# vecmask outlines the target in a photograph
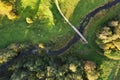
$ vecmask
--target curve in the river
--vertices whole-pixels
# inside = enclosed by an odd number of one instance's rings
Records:
[[[10,65],[16,61],[17,62],[19,62],[22,58],[23,60],[23,57],[31,54],[36,55],[38,55],[38,46],[34,45],[36,46],[33,46],[26,50],[22,51],[16,56],[12,58],[12,59],[5,63],[0,66],[0,78],[1,76],[5,71],[6,70],[7,70]]]
[[[86,16],[82,21],[80,24],[79,29],[78,30],[83,34],[85,28],[89,22],[92,17],[94,17],[95,14],[99,12],[99,11],[104,9],[108,9],[120,2],[120,0],[115,0],[113,1],[108,3],[98,8],[91,12],[87,15]],[[37,55],[35,54],[39,55],[37,54],[38,52],[38,46],[34,46],[32,47],[29,49],[28,49],[25,51],[20,52],[20,54],[6,63],[0,66],[0,78],[3,72],[4,74],[4,72],[9,66],[9,65],[15,61],[21,60],[21,58],[30,54],[34,54]],[[48,55],[50,56],[54,55],[58,55],[64,52],[68,49],[81,38],[76,34],[75,34],[71,40],[67,43],[67,45],[60,49],[55,51],[50,51],[52,50],[47,51]]]
[[[113,0],[115,1],[109,2],[106,4],[97,8],[85,16],[85,17],[80,24],[79,29],[78,30],[83,34],[85,28],[89,22],[91,18],[95,16],[98,12],[104,9],[108,9],[120,2],[120,0]],[[67,45],[62,48],[58,50],[53,51],[51,50],[47,51],[47,52],[49,56],[58,55],[64,52],[70,48],[73,44],[77,42],[80,38],[76,33],[73,38],[67,43]]]

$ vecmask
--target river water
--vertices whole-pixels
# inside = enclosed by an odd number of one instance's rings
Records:
[[[85,28],[89,22],[91,18],[95,16],[96,14],[97,13],[102,10],[111,8],[113,6],[120,2],[120,0],[115,0],[113,1],[108,3],[102,6],[97,8],[85,16],[85,17],[80,24],[79,29],[78,30],[83,34]],[[0,66],[0,75],[8,68],[10,64],[17,60],[19,60],[24,56],[26,56],[30,54],[37,54],[37,51],[36,53],[32,53],[36,51],[33,50],[37,50],[37,47],[35,46],[26,51],[21,52],[21,54],[11,60],[4,64]],[[80,40],[80,38],[76,33],[71,40],[66,44],[67,45],[62,48],[58,50],[53,51],[51,50],[46,51],[49,56],[57,55],[61,54],[67,50],[75,43]]]
[[[120,3],[120,0],[115,0],[113,1],[108,3],[104,5],[97,8],[85,16],[85,17],[80,24],[78,31],[79,30],[83,35],[84,29],[85,31],[85,28],[91,19],[93,17],[99,12],[102,10],[112,8],[110,7],[117,5],[115,4]],[[53,51],[51,50],[47,51],[48,55],[50,56],[57,55],[61,54],[67,50],[75,43],[80,40],[80,38],[76,33],[73,38],[65,45],[67,46],[65,46],[60,49],[54,51],[53,49]]]

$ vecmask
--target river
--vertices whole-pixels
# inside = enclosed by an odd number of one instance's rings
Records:
[[[85,16],[85,17],[81,22],[78,30],[83,34],[83,33],[85,29],[85,28],[89,22],[91,18],[95,16],[99,11],[106,9],[108,9],[120,2],[120,0],[115,0],[113,1],[108,3],[104,5],[97,8]],[[38,47],[37,46],[33,46],[33,47],[27,50],[28,51],[23,51],[20,53],[21,54],[17,56],[4,64],[0,66],[0,74],[1,76],[3,72],[8,68],[11,63],[14,63],[12,62],[19,60],[17,61],[22,60],[20,59],[24,56],[30,55],[28,54],[33,54],[37,55],[38,51],[37,53],[37,49]],[[55,50],[51,51],[53,50],[48,50],[46,51],[49,56],[58,55],[62,54],[64,52],[70,48],[73,44],[80,40],[80,38],[76,33],[71,40],[65,45],[67,46],[65,46],[60,49],[53,51]]]
[[[91,19],[93,17],[99,12],[102,10],[111,8],[111,7],[116,5],[116,4],[120,2],[120,0],[115,0],[111,2],[109,2],[106,4],[97,8],[91,12],[87,14],[83,20],[81,22],[78,30],[83,34],[83,33],[85,29],[85,28]],[[60,49],[53,51],[55,50],[48,50],[47,52],[49,56],[58,55],[59,55],[66,51],[67,50],[74,44],[81,39],[80,38],[76,33],[71,40],[65,45],[67,46],[65,46]]]

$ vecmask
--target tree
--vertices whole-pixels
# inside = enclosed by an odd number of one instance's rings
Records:
[[[97,43],[100,47],[101,48],[104,50],[104,55],[110,58],[115,59],[120,59],[120,53],[119,55],[120,51],[120,22],[118,21],[111,21],[107,24],[109,25],[104,26],[97,34],[97,40],[96,41]]]

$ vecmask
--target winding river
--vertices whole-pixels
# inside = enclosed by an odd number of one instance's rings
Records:
[[[91,19],[93,17],[99,12],[102,10],[112,8],[110,7],[117,5],[115,4],[120,3],[120,0],[115,0],[111,2],[109,2],[106,4],[97,8],[91,12],[87,14],[80,24],[78,31],[79,30],[83,35],[83,33],[85,29],[85,28]],[[76,33],[71,40],[67,43],[67,45],[62,48],[58,50],[53,51],[51,50],[47,51],[48,55],[50,56],[57,55],[61,54],[67,50],[75,43],[80,40],[80,38]]]
[[[104,9],[108,9],[120,2],[120,0],[115,0],[113,1],[108,3],[95,9],[95,10],[86,15],[85,17],[80,24],[78,31],[79,30],[83,35],[83,33],[85,29],[85,28],[89,22],[91,18],[95,16],[96,14],[97,13],[102,10]],[[26,56],[30,54],[37,54],[38,53],[37,50],[38,47],[35,46],[31,48],[26,51],[21,52],[20,55],[17,56],[6,63],[0,66],[0,75],[8,68],[10,64],[17,60],[21,60],[21,57]],[[53,51],[51,50],[46,51],[49,56],[58,55],[64,52],[70,48],[73,44],[80,40],[80,38],[76,33],[71,40],[67,43],[67,45],[62,48],[58,50]]]

